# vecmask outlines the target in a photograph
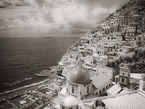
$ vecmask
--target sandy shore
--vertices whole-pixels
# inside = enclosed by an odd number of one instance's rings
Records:
[[[38,87],[38,85],[42,84],[50,80],[50,78],[49,78],[47,79],[46,79],[42,81],[28,85],[26,85],[22,87],[12,90],[0,93],[0,98],[5,98],[16,95],[24,93],[25,91],[32,90]]]

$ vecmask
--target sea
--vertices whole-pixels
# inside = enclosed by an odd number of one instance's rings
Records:
[[[60,60],[70,46],[80,38],[78,37],[46,37],[44,38],[0,38],[0,93],[18,88],[30,84],[39,82],[47,78],[44,78],[35,76],[35,73],[39,73],[40,71],[49,69],[49,67],[56,65]]]

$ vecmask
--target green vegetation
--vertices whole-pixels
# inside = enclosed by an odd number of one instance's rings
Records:
[[[131,72],[137,73],[135,72],[141,73],[145,73],[145,47],[137,47],[135,48],[131,48],[126,51],[123,52],[121,49],[121,55],[118,57],[117,57],[114,59],[108,62],[108,67],[117,68],[119,69],[119,65],[122,64],[130,64],[131,68]]]

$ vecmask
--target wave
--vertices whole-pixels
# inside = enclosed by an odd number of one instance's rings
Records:
[[[32,39],[26,39],[28,38],[24,39],[0,39],[0,48],[1,52],[0,57],[1,62],[0,63],[0,88],[1,86],[0,92],[10,90],[19,87],[36,82],[42,80],[42,78],[39,78],[34,75],[34,74],[39,72],[43,70],[44,69],[48,69],[49,67],[57,64],[61,58],[61,57],[72,43],[79,39],[77,38],[56,38],[40,39],[36,38]],[[29,81],[27,80],[30,80],[26,77],[33,77],[33,79]],[[28,54],[31,52],[33,54]],[[45,35],[48,36],[48,34]]]
[[[18,81],[18,80],[12,83],[4,83],[4,85],[7,85],[11,87],[15,85],[19,84],[25,81],[31,80],[33,78],[25,78],[24,80]]]

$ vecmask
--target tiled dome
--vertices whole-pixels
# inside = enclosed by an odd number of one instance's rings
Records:
[[[81,67],[78,67],[74,69],[70,72],[69,81],[76,84],[89,84],[91,80],[90,79],[90,75],[87,71],[86,69],[85,71],[85,69]]]

